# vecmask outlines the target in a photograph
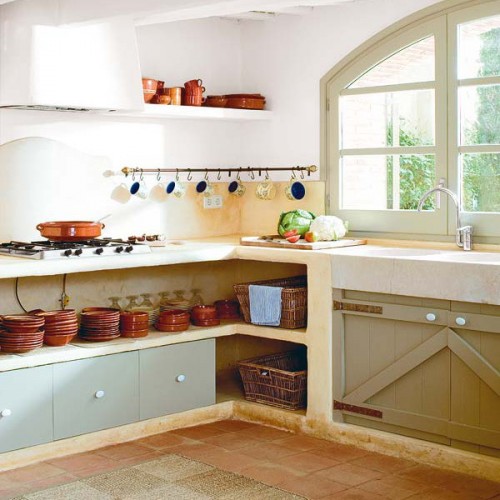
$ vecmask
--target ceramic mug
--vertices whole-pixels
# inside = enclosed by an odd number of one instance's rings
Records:
[[[128,202],[131,197],[131,194],[129,188],[126,183],[121,183],[114,188],[111,194],[111,198],[116,201],[120,203],[124,203]]]
[[[246,190],[246,187],[242,184],[240,180],[236,180],[231,182],[230,182],[228,186],[228,192],[232,195],[239,197],[243,196]]]
[[[290,200],[301,200],[304,198],[306,191],[304,184],[302,182],[295,180],[291,180],[289,184],[285,187],[285,193],[286,197]]]
[[[146,199],[148,194],[146,185],[144,181],[143,180],[141,181],[137,181],[133,182],[130,188],[130,194],[142,199]]]
[[[270,179],[266,179],[258,184],[257,185],[255,193],[258,199],[265,200],[273,200],[276,195],[276,188],[273,183]]]
[[[165,190],[167,194],[171,194],[178,198],[182,198],[185,194],[186,192],[186,188],[185,184],[182,183],[177,180],[173,181],[172,181],[167,185]]]
[[[197,183],[196,187],[196,191],[198,194],[202,194],[206,196],[210,196],[213,193],[214,189],[213,185],[212,185],[208,179],[205,179]]]

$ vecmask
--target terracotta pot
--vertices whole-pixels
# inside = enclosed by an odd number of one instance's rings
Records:
[[[143,78],[142,81],[144,101],[148,104],[153,98],[157,92],[158,85],[158,81],[153,79]]]
[[[53,241],[66,241],[70,242],[77,241],[82,241],[97,238],[101,235],[101,230],[106,226],[101,222],[79,221],[55,221],[53,222],[46,222],[38,224],[36,227],[40,232],[43,237]]]

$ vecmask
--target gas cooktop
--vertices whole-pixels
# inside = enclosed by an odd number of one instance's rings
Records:
[[[0,243],[0,254],[18,257],[36,259],[56,259],[88,257],[113,256],[150,253],[151,251],[150,247],[145,244],[132,243],[121,239],[104,238],[75,242],[55,242],[47,240],[42,241],[26,242],[13,241],[5,243]]]

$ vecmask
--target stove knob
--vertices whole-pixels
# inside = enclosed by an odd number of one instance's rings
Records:
[[[63,254],[64,256],[69,257],[71,254],[72,256],[72,250],[68,249],[64,251]]]
[[[115,251],[118,253],[124,252],[122,251],[124,250],[123,246],[120,246],[116,247]]]
[[[102,248],[97,248],[95,251],[95,252],[97,255],[101,255],[104,251],[104,249]]]
[[[83,253],[83,249],[79,248],[80,249],[75,250],[74,254],[77,256],[79,256]]]
[[[125,249],[125,252],[129,253],[133,251],[134,247],[133,249],[133,246],[129,245],[131,246],[127,246]]]

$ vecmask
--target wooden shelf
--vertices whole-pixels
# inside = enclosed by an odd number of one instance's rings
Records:
[[[118,112],[107,115],[110,116],[125,116],[135,118],[180,119],[222,120],[245,121],[249,121],[270,120],[273,116],[273,112],[266,110],[248,110],[224,108],[189,106],[178,106],[166,105],[144,104],[144,111],[128,112]]]

